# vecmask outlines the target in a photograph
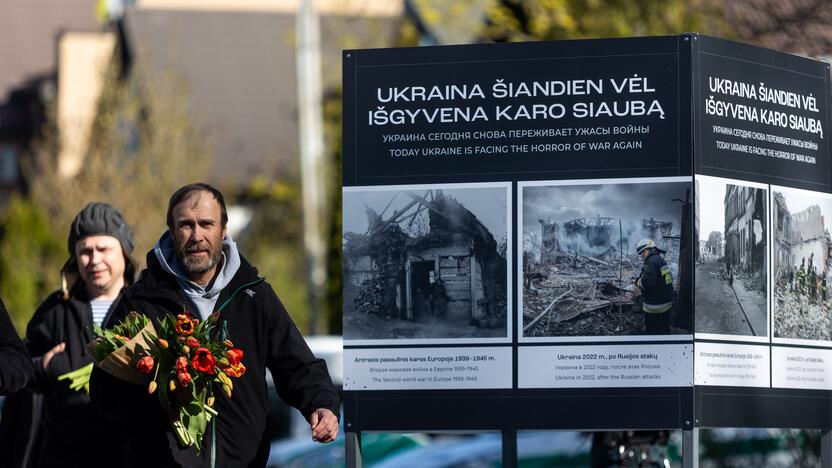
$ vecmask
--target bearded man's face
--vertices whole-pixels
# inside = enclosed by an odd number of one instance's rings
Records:
[[[222,241],[226,233],[225,227],[221,225],[221,206],[209,191],[197,191],[190,195],[172,209],[173,225],[171,231],[177,260],[189,279],[199,284],[207,284],[213,277],[222,255]]]

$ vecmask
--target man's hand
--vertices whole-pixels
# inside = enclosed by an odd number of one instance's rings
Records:
[[[312,413],[309,420],[311,427],[313,441],[324,443],[334,441],[339,431],[337,418],[331,410],[324,408],[319,408]]]
[[[63,342],[55,346],[49,350],[43,355],[42,362],[42,366],[44,370],[47,370],[50,362],[54,356],[59,353],[64,352],[66,344]]]

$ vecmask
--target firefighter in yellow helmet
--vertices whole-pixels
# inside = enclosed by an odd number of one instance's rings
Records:
[[[652,239],[641,239],[636,246],[637,253],[643,261],[641,273],[634,283],[641,291],[643,302],[642,308],[645,313],[645,321],[646,333],[650,335],[661,335],[670,334],[670,312],[672,308],[674,299],[673,286],[673,280],[670,268],[662,257],[665,252],[657,247]]]

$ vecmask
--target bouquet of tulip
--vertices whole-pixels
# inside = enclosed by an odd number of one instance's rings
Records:
[[[132,369],[133,363],[145,355],[152,346],[153,339],[156,333],[153,323],[145,316],[132,312],[122,321],[111,329],[105,330],[93,323],[93,333],[95,337],[87,346],[88,353],[99,367],[117,378],[136,384],[141,384],[145,382],[145,377],[137,373]]]
[[[175,317],[168,315],[160,322],[158,332],[147,318],[132,311],[123,322],[109,330],[102,330],[99,326],[94,329],[96,337],[89,345],[89,351],[97,365],[116,377],[127,381],[146,385],[148,394],[156,394],[162,407],[172,415],[172,425],[179,441],[184,446],[194,446],[199,450],[208,422],[218,413],[212,408],[215,399],[213,393],[218,388],[230,399],[233,388],[232,378],[241,377],[247,371],[242,362],[243,351],[234,347],[230,340],[220,338],[216,325],[216,315],[212,315],[208,320],[201,322],[186,312]],[[105,365],[108,359],[119,354],[130,359],[126,361],[119,358],[117,369]]]
[[[147,378],[136,373],[132,368],[131,363],[144,354],[149,347],[155,332],[152,322],[144,316],[132,312],[124,321],[109,330],[103,330],[98,324],[93,323],[94,340],[88,344],[87,349],[93,360],[99,367],[118,378],[136,384],[143,384]],[[89,393],[89,381],[93,364],[89,364],[78,369],[59,376],[58,380],[68,380],[70,389]]]

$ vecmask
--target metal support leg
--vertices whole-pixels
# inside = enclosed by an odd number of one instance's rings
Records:
[[[824,429],[822,432],[821,441],[821,467],[826,468],[832,468],[832,430],[828,429]]]
[[[682,451],[682,468],[699,468],[699,428],[693,428],[689,430],[683,430]]]
[[[346,468],[362,468],[361,444],[360,433],[352,432],[346,432],[345,437],[345,444]]]
[[[503,462],[502,466],[505,468],[516,468],[518,465],[517,440],[517,431],[512,429],[502,430],[501,433]]]

